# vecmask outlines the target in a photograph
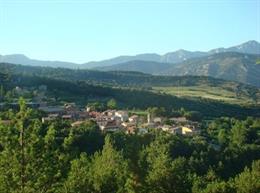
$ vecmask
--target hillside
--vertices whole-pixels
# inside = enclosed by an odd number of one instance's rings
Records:
[[[17,86],[31,88],[36,88],[40,85],[46,85],[48,89],[48,97],[55,98],[59,101],[68,102],[75,102],[84,107],[88,102],[95,101],[105,102],[111,98],[115,98],[121,108],[129,108],[146,109],[152,106],[165,107],[169,113],[173,109],[177,109],[184,108],[190,111],[199,111],[203,116],[208,117],[233,116],[237,117],[254,116],[260,116],[259,111],[259,107],[255,106],[240,106],[240,105],[224,103],[220,101],[207,99],[202,99],[182,98],[167,94],[140,89],[134,88],[115,88],[90,84],[80,81],[67,81],[48,78],[34,76],[16,75],[12,75],[9,88],[13,88]],[[238,115],[237,112],[241,112]]]
[[[115,70],[126,71],[130,70],[133,71],[137,71],[145,73],[149,73],[157,75],[162,75],[181,76],[185,75],[200,76],[209,76],[222,79],[236,81],[249,84],[260,87],[260,66],[258,62],[260,55],[244,54],[233,52],[222,52],[224,53],[213,54],[213,55],[190,59],[184,62],[173,64],[160,63],[156,62],[134,61],[130,62],[106,67],[98,68],[97,69],[105,71],[111,71]]]
[[[222,53],[200,58],[188,60],[188,61],[175,65],[168,69],[164,71],[159,72],[158,74],[169,75],[196,75],[209,76],[223,79],[228,80],[237,81],[250,84],[255,86],[260,87],[260,65],[256,63],[260,59],[260,55],[255,55],[236,53],[228,52],[226,53]]]
[[[93,85],[99,85],[116,88],[128,88],[126,89],[135,88],[155,92],[163,92],[181,97],[212,99],[229,103],[238,104],[254,105],[260,102],[260,90],[252,86],[236,82],[202,76],[157,76],[136,72],[127,72],[121,71],[109,72],[105,72],[89,70],[76,70],[61,68],[39,67],[26,66],[10,64],[0,63],[0,71],[8,71],[15,76],[35,77],[42,77],[46,78],[73,82],[78,81]]]
[[[131,61],[123,63],[117,64],[110,66],[100,67],[94,68],[95,70],[108,71],[134,71],[146,73],[152,74],[156,74],[156,72],[165,71],[166,71],[173,66],[172,64],[168,63],[162,63],[150,61],[134,60],[135,61]]]
[[[120,64],[138,60],[138,61],[142,60],[143,61],[149,61],[163,63],[178,63],[183,62],[189,59],[198,58],[205,56],[207,56],[218,53],[233,52],[243,53],[248,54],[260,54],[260,44],[256,41],[252,40],[241,44],[236,46],[228,47],[230,48],[219,48],[213,49],[207,52],[197,51],[190,51],[182,49],[176,50],[178,51],[169,52],[165,54],[161,55],[155,54],[141,54],[134,56],[122,56],[106,60],[95,62],[91,62],[83,64],[86,68],[103,67]]]
[[[72,68],[79,68],[79,64],[69,62],[57,61],[48,61],[32,59],[22,54],[14,54],[10,55],[0,55],[0,63],[9,63],[26,65],[35,66],[42,66],[55,67]]]

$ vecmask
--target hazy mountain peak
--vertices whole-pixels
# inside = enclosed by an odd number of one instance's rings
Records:
[[[251,41],[248,41],[239,45],[227,48],[220,48],[214,49],[208,52],[212,54],[213,53],[230,52],[235,52],[251,54],[260,54],[260,43],[254,40],[249,40]]]
[[[245,49],[260,49],[260,43],[254,40],[249,40],[251,41],[248,41],[244,43],[234,47],[230,47],[232,48]],[[259,51],[260,53],[260,50],[256,50]]]
[[[22,54],[13,54],[11,55],[0,55],[0,62],[6,62],[18,64],[25,64],[23,63],[29,60],[29,58],[28,57]]]
[[[142,61],[147,61],[165,63],[172,63],[170,64],[178,63],[194,58],[199,58],[205,56],[211,55],[217,53],[229,52],[233,52],[253,54],[260,54],[260,43],[254,40],[250,40],[242,44],[228,48],[219,48],[211,50],[208,52],[193,51],[189,51],[184,49],[180,49],[173,52],[169,52],[163,55],[161,55],[154,53],[147,53],[139,54],[132,56],[125,55],[105,60],[99,61],[94,61],[83,64],[79,64],[67,62],[55,61],[43,61],[31,59],[26,56],[22,54],[4,55],[0,56],[0,62],[4,62],[17,64],[37,66],[63,67],[68,68],[91,68],[109,66],[125,63],[131,61],[137,60]]]
[[[178,53],[185,53],[190,52],[190,51],[183,49],[179,49],[175,51]]]
[[[29,59],[26,55],[22,54],[10,54],[8,55],[1,55],[1,57],[8,58],[14,58],[25,59]]]
[[[255,40],[250,40],[246,42],[245,41],[244,46],[245,44],[252,45],[259,45],[260,43]],[[243,44],[242,43],[242,45],[243,45]]]

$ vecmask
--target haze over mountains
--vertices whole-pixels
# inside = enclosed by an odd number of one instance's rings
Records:
[[[107,60],[105,60],[97,62],[90,62],[82,65],[86,65],[90,67],[100,67],[113,65],[127,62],[137,60],[146,61],[150,61],[162,63],[177,63],[185,61],[192,58],[196,58],[211,55],[216,53],[231,52],[235,52],[251,54],[260,54],[260,44],[256,41],[252,40],[244,43],[240,45],[231,47],[229,48],[219,48],[211,50],[207,52],[195,51],[189,51],[181,49],[176,51],[167,53],[163,55],[153,54],[141,54],[134,56],[121,56]]]
[[[253,54],[260,54],[260,43],[256,41],[252,40],[239,45],[228,48],[219,48],[211,50],[207,52],[194,51],[194,52],[181,49],[176,51],[167,53],[163,55],[148,53],[144,54],[140,54],[133,56],[119,56],[111,59],[99,61],[88,62],[83,64],[79,64],[70,62],[56,61],[47,61],[41,60],[31,59],[26,56],[22,54],[0,55],[0,62],[4,62],[17,64],[37,66],[63,67],[66,68],[92,68],[106,66],[123,63],[136,60],[149,61],[167,63],[178,63],[187,60],[187,59],[201,57],[217,53],[228,52],[235,52]]]
[[[252,40],[239,45],[228,48],[219,48],[211,50],[207,52],[180,50],[174,52],[170,52],[163,55],[155,54],[141,54],[134,56],[121,56],[106,60],[81,64],[57,61],[43,61],[31,59],[25,56],[20,54],[0,56],[0,62],[4,62],[17,64],[37,66],[44,66],[70,68],[91,69],[106,71],[136,71],[158,75],[172,75],[176,76],[189,75],[199,75],[208,76],[247,83],[255,86],[260,87],[260,44],[256,41]]]

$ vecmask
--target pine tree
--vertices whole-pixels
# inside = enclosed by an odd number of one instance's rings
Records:
[[[237,191],[237,193],[259,193],[260,187],[260,160],[259,160],[252,162],[252,166],[251,169],[250,169],[246,167],[242,173],[238,175],[235,179],[235,184]]]
[[[95,192],[106,193],[125,193],[126,191],[126,185],[130,176],[130,172],[129,169],[128,164],[124,159],[121,153],[121,152],[116,151],[113,147],[113,143],[108,135],[107,137],[106,135],[105,142],[103,149],[101,153],[96,153],[93,158],[92,161],[91,174],[91,181],[93,185]]]

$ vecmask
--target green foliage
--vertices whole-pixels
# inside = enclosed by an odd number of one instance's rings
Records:
[[[184,113],[184,115],[188,120],[195,121],[201,121],[202,120],[202,116],[201,113],[195,111],[192,111]]]
[[[127,162],[124,160],[120,152],[118,152],[113,148],[112,141],[111,141],[109,136],[108,135],[105,139],[105,143],[102,152],[100,153],[95,154],[92,161],[93,165],[91,172],[92,174],[93,181],[92,181],[94,189],[98,192],[102,192],[106,193],[113,192],[125,192],[125,187],[129,173],[128,166]]]
[[[246,167],[242,173],[238,175],[235,179],[235,186],[237,190],[237,193],[258,193],[260,189],[260,160],[259,160],[252,162],[252,168],[250,169]]]
[[[70,130],[67,138],[65,138],[64,142],[64,146],[65,148],[69,147],[73,147],[74,149],[73,148],[74,153],[79,152],[85,152],[89,155],[91,155],[102,148],[103,144],[103,138],[104,138],[100,131],[98,126],[97,125],[94,121],[86,121],[85,123],[81,125]]]
[[[145,110],[153,116],[165,116],[166,115],[166,111],[164,107],[150,107]]]
[[[0,64],[0,69],[12,69],[12,73],[10,77],[9,86],[13,88],[16,86],[25,87],[37,87],[40,85],[46,85],[48,89],[47,96],[56,99],[56,102],[63,101],[72,102],[76,102],[81,105],[99,100],[100,104],[89,105],[100,111],[105,109],[105,103],[112,98],[116,100],[118,108],[137,108],[143,110],[153,106],[165,108],[167,116],[171,114],[173,109],[179,109],[183,107],[189,111],[197,111],[204,117],[234,116],[239,118],[251,115],[256,117],[259,116],[259,108],[256,104],[259,97],[259,89],[246,85],[219,80],[207,77],[200,77],[186,76],[182,77],[160,76],[154,76],[140,73],[130,72],[103,72],[84,70],[75,70],[56,68],[48,68],[24,66],[7,64]],[[251,97],[255,101],[253,106],[249,106],[242,107],[235,104],[229,104],[214,100],[199,98],[195,100],[194,98],[182,98],[163,93],[157,92],[148,88],[156,86],[166,87],[173,86],[198,86],[206,84],[209,87],[220,87],[224,84],[226,89],[231,91],[242,90],[244,94]],[[9,89],[6,93],[7,102],[12,102],[14,96]]]
[[[91,175],[89,171],[91,166],[91,163],[89,159],[86,154],[81,154],[79,159],[76,159],[71,162],[71,168],[67,179],[64,184],[64,191],[62,192],[71,193],[76,193],[74,192],[81,193],[89,193],[94,192],[93,187],[90,181]]]
[[[66,157],[59,144],[62,143],[58,137],[60,134],[60,130],[56,130],[53,126],[46,128],[36,119],[32,119],[31,110],[27,109],[25,105],[25,101],[21,99],[20,102],[20,109],[13,119],[10,125],[6,127],[1,126],[0,135],[1,136],[0,141],[2,148],[0,159],[0,186],[7,192],[25,192],[27,193],[39,191],[50,192],[54,192],[61,183],[61,178],[64,177],[63,174],[66,170]]]
[[[247,139],[247,129],[241,122],[237,121],[233,126],[231,130],[231,139],[233,144],[240,145],[244,145],[242,144],[246,143]]]
[[[6,85],[10,77],[10,73],[6,70],[6,68],[2,69],[1,68],[0,75],[0,85]]]
[[[228,143],[228,135],[226,130],[224,129],[220,129],[217,137],[218,139],[219,144],[224,145]]]
[[[231,193],[235,192],[242,193],[255,193],[259,191],[260,167],[260,153],[259,134],[260,122],[258,118],[249,117],[243,120],[231,118],[220,118],[207,123],[202,122],[202,134],[193,137],[174,135],[159,131],[153,132],[143,135],[127,135],[123,132],[104,134],[100,132],[95,122],[89,120],[77,127],[72,127],[68,122],[59,120],[44,124],[40,122],[40,114],[27,108],[24,100],[20,98],[18,111],[7,111],[0,114],[2,118],[11,120],[10,124],[4,124],[0,122],[0,192],[21,192],[32,193],[36,192],[59,193],[63,192],[72,193],[76,192],[81,193],[189,193]],[[158,108],[151,108],[156,111],[163,112]]]
[[[186,158],[180,157],[174,160],[171,157],[170,151],[170,147],[168,143],[165,143],[167,139],[163,138],[158,138],[147,147],[144,152],[144,158],[142,165],[146,167],[145,176],[145,185],[143,186],[144,192],[158,193],[156,192],[165,193],[169,192],[174,193],[181,193],[190,192],[190,182],[188,176],[188,170]]]
[[[65,183],[64,188],[69,192],[87,193],[88,192],[112,193],[116,192],[121,193],[125,193],[131,187],[130,182],[131,178],[130,173],[127,162],[123,158],[120,152],[118,152],[113,148],[112,141],[108,135],[105,139],[105,143],[102,151],[97,153],[89,161],[85,154],[80,156],[80,159],[73,160],[72,163],[71,170],[68,177],[67,181]]]
[[[110,99],[107,103],[107,108],[110,109],[117,109],[117,103],[115,99]]]
[[[90,108],[91,111],[103,111],[105,108],[104,104],[100,102],[91,102],[87,104],[87,108]]]

